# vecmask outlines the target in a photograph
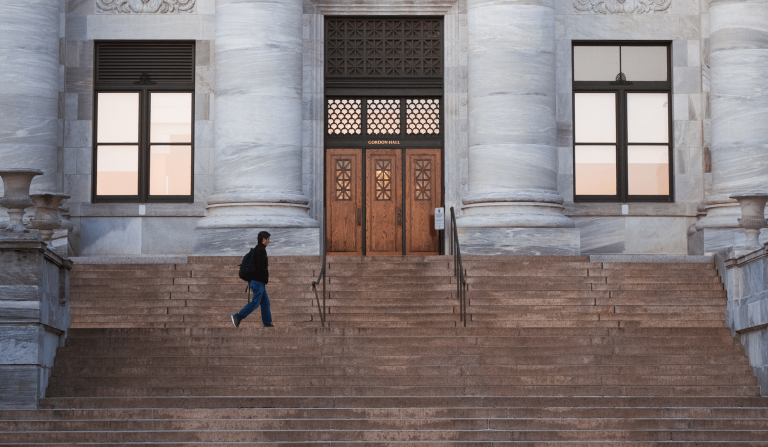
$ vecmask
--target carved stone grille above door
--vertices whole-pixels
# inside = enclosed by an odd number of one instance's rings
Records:
[[[443,63],[443,20],[439,18],[390,18],[328,17],[325,23],[325,69],[326,85],[336,87],[392,87],[399,84],[408,87],[442,87]]]
[[[326,59],[327,75],[331,77],[399,77],[442,76],[442,21],[438,19],[361,19],[336,18],[327,20],[327,55]]]

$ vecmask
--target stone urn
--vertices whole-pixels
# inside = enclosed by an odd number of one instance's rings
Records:
[[[765,218],[765,207],[768,200],[768,193],[746,193],[744,194],[730,196],[730,198],[737,200],[741,206],[742,216],[738,221],[741,227],[745,229],[746,235],[746,243],[744,248],[749,249],[758,249],[763,247],[759,242],[760,229],[768,227],[768,223]]]
[[[61,227],[61,221],[58,214],[62,201],[71,197],[63,193],[44,193],[42,194],[34,194],[30,196],[35,206],[35,214],[34,218],[30,219],[30,226],[38,230],[43,241],[49,242],[52,238],[54,230]]]
[[[0,201],[0,205],[7,209],[10,219],[10,225],[4,230],[17,233],[27,233],[30,231],[25,228],[22,222],[25,209],[33,205],[29,192],[32,179],[38,175],[42,175],[44,171],[33,169],[8,169],[6,170],[0,170],[0,176],[2,177],[4,188],[4,195]]]

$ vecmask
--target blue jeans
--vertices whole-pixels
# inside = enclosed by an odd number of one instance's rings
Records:
[[[235,318],[244,319],[261,305],[262,322],[266,325],[272,323],[269,299],[264,284],[253,279],[249,284],[250,289],[253,291],[253,298],[241,311],[234,315]]]

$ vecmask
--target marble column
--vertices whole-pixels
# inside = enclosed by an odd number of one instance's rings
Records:
[[[319,250],[318,222],[308,216],[309,202],[302,190],[302,0],[217,0],[216,7],[215,67],[216,71],[215,111],[215,163],[214,193],[207,199],[207,216],[198,223],[198,239],[195,252],[239,252],[244,247],[255,245],[257,231],[266,230],[274,235],[270,253],[295,254],[317,254]]]
[[[32,193],[60,191],[57,140],[58,128],[59,44],[60,19],[59,0],[5,0],[0,3],[0,166],[5,169],[16,168],[41,169],[45,174],[34,179],[31,188]]]
[[[703,230],[703,252],[713,252],[729,246],[739,245],[744,242],[744,235],[737,221],[740,216],[740,207],[731,195],[768,191],[768,127],[765,123],[768,112],[768,85],[765,78],[768,73],[768,0],[710,0],[710,42],[712,139],[710,180],[705,191],[705,204],[706,216],[696,223],[696,230]],[[768,235],[764,230],[761,242],[768,242]]]
[[[463,200],[462,216],[458,224],[462,233],[462,250],[471,253],[496,253],[573,254],[579,251],[578,231],[571,219],[563,215],[563,198],[557,191],[555,30],[554,0],[468,0],[469,43],[468,48],[468,114],[469,118],[468,181],[468,194]]]

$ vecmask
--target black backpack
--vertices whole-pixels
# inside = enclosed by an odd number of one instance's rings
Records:
[[[255,279],[257,274],[257,268],[255,260],[255,250],[253,247],[243,258],[242,262],[240,265],[239,276],[243,281],[249,282]]]

